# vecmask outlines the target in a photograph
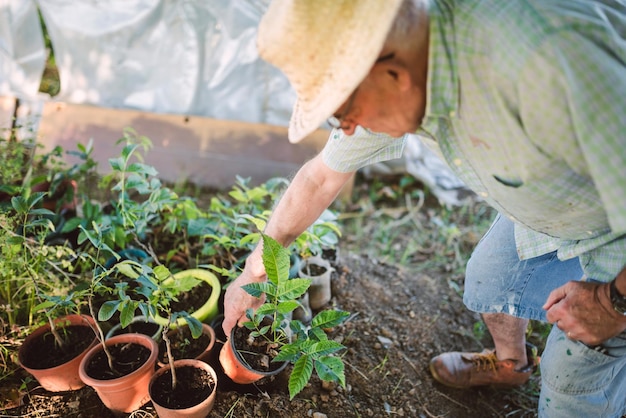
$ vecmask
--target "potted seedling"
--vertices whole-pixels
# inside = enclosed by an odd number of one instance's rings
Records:
[[[1,235],[6,239],[5,243],[8,259],[3,259],[0,264],[3,271],[13,263],[19,262],[21,270],[27,277],[34,295],[41,303],[31,308],[33,313],[43,311],[48,323],[36,329],[28,336],[20,347],[18,357],[21,366],[35,377],[44,389],[55,392],[72,390],[85,386],[78,375],[78,366],[88,350],[97,342],[93,329],[93,319],[85,315],[66,314],[72,312],[78,312],[77,296],[66,289],[51,289],[50,284],[57,283],[55,276],[61,275],[66,283],[70,279],[61,266],[74,255],[72,250],[64,247],[51,247],[44,243],[46,230],[51,230],[51,222],[42,216],[50,215],[50,210],[36,208],[46,194],[40,193],[27,194],[11,197],[13,214],[3,219]],[[7,284],[19,278],[10,278]],[[19,274],[16,268],[13,273]]]
[[[96,267],[93,271],[93,277],[88,289],[84,291],[88,300],[89,309],[92,316],[97,319],[96,324],[100,344],[90,350],[80,363],[79,374],[83,382],[94,388],[104,405],[113,411],[126,413],[134,411],[149,401],[147,387],[154,372],[158,351],[157,343],[149,336],[137,333],[127,333],[106,339],[102,325],[112,317],[115,312],[119,312],[120,322],[124,328],[132,322],[140,302],[131,298],[133,290],[129,290],[127,281],[116,282],[114,290],[108,286],[107,277],[116,274],[137,275],[129,265],[132,261],[124,260],[104,242],[103,238],[105,234],[95,222],[90,230],[82,229],[78,242],[89,241],[96,250],[96,254],[86,253]],[[120,261],[107,269],[99,262],[103,252],[116,257]],[[117,298],[110,299],[101,305],[97,313],[94,302],[94,296],[113,293]]]
[[[150,274],[142,276],[157,279],[144,282],[141,290],[148,299],[147,311],[154,316],[157,312],[168,320],[163,333],[164,363],[151,380],[149,384],[149,395],[160,417],[206,417],[213,407],[217,385],[217,374],[203,359],[207,357],[215,341],[215,333],[211,327],[184,311],[172,312],[172,304],[180,293],[188,291],[197,285],[194,275],[183,275],[174,280],[168,269],[159,264]],[[185,341],[184,335],[189,335],[194,341],[205,341],[206,345],[199,353],[190,354],[189,350],[185,351],[184,342],[191,344],[191,341]],[[182,347],[179,343],[183,336]],[[177,344],[172,344],[173,339]]]
[[[151,378],[147,387],[149,395],[160,417],[175,416],[182,411],[187,416],[206,416],[212,408],[215,396],[217,380],[214,370],[201,360],[178,358],[173,355],[172,338],[188,329],[191,339],[198,339],[210,327],[184,311],[172,312],[172,304],[181,292],[187,292],[197,285],[197,279],[192,275],[182,276],[174,281],[170,271],[163,264],[153,267],[131,260],[123,260],[114,267],[135,283],[132,292],[143,297],[133,299],[124,291],[119,294],[119,299],[105,302],[100,310],[99,319],[106,320],[115,311],[126,312],[135,312],[138,308],[146,317],[153,318],[158,314],[167,319],[162,335],[165,357],[162,366]],[[212,346],[215,340],[214,334],[210,328],[208,345]],[[119,286],[120,292],[125,286]]]
[[[146,318],[155,318],[157,314],[167,319],[162,335],[166,360],[157,373],[149,373],[148,377],[142,379],[140,391],[146,395],[141,398],[141,404],[151,399],[160,417],[173,417],[183,409],[185,416],[207,416],[214,403],[217,380],[214,370],[201,360],[189,359],[178,359],[174,357],[171,341],[172,333],[181,329],[189,330],[190,337],[194,339],[201,337],[208,326],[184,311],[173,312],[171,307],[181,292],[187,292],[197,285],[197,279],[189,274],[174,281],[170,270],[161,264],[153,268],[147,264],[127,259],[114,264],[113,269],[119,274],[125,275],[129,280],[118,282],[116,288],[117,298],[106,301],[101,307],[97,317],[101,321],[108,321],[115,312],[120,312],[120,319],[122,328],[128,325],[138,309]],[[96,389],[104,402],[102,384],[91,379],[88,383]],[[132,333],[113,337],[106,341],[107,344],[125,335],[138,336]],[[155,344],[155,360],[158,359],[159,348]],[[130,407],[123,409],[115,408],[125,412],[134,410]],[[209,342],[211,346],[214,342],[214,333],[210,333],[212,337]],[[136,403],[134,409],[141,405]],[[95,385],[100,385],[100,391]]]
[[[309,288],[311,280],[299,278],[289,278],[290,252],[271,237],[262,234],[263,252],[262,257],[268,280],[261,283],[252,283],[242,287],[251,295],[257,297],[265,296],[265,302],[255,311],[249,309],[246,313],[248,320],[243,327],[234,327],[220,354],[220,360],[225,372],[234,382],[245,384],[257,381],[270,373],[280,372],[289,363],[294,365],[289,380],[289,391],[291,400],[302,390],[311,377],[314,369],[322,380],[336,382],[345,387],[344,365],[341,358],[333,355],[345,348],[342,344],[329,339],[325,331],[344,322],[348,316],[348,312],[336,310],[328,310],[318,313],[312,320],[310,326],[305,326],[301,321],[291,318],[291,314],[300,304],[298,300]]]

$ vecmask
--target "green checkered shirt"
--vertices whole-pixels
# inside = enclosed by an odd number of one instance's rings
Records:
[[[442,155],[460,179],[504,215],[515,221],[518,252],[522,260],[557,250],[560,259],[582,256],[582,263],[598,265],[586,272],[599,280],[611,280],[626,264],[626,83],[626,5],[617,1],[571,0],[473,0],[469,1],[437,0],[430,5],[430,43],[428,93],[426,115],[418,132],[426,144]],[[340,162],[349,154],[349,169],[359,168],[357,161],[371,163],[372,148],[366,138],[348,150],[340,150],[341,135],[334,131],[324,152],[325,161],[332,168],[347,172]],[[402,139],[391,139],[374,153],[397,158]]]

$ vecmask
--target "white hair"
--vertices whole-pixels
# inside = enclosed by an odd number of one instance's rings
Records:
[[[412,36],[418,23],[426,12],[429,0],[404,0],[401,5],[397,15],[388,34],[385,45],[394,49],[403,48],[410,48],[414,42],[417,42],[416,36]]]

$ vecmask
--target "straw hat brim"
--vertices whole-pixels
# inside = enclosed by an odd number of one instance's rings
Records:
[[[296,143],[321,126],[325,120],[339,108],[367,75],[381,51],[390,28],[403,0],[273,0],[259,25],[257,43],[260,56],[280,69],[289,80],[297,95],[289,125],[288,134],[290,142]]]

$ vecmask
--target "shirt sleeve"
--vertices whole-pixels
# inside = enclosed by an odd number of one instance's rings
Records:
[[[386,134],[376,133],[358,126],[353,135],[345,135],[341,129],[332,129],[328,142],[322,151],[322,157],[325,164],[330,168],[336,171],[345,173],[355,171],[367,165],[398,158],[402,156],[403,151],[406,140],[406,135],[396,138],[390,136]]]

